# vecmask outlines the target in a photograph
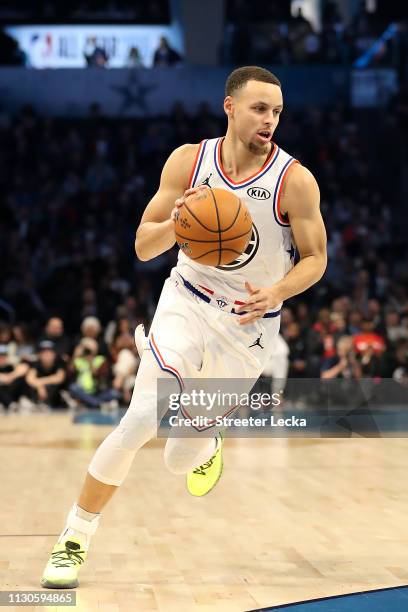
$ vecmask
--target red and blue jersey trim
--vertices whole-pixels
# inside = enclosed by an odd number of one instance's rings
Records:
[[[178,381],[180,387],[180,391],[183,391],[184,387],[184,383],[183,379],[177,369],[170,365],[166,363],[162,355],[161,354],[154,337],[153,332],[149,338],[149,344],[153,354],[158,364],[162,371],[166,371],[175,377]]]
[[[177,369],[170,365],[171,364],[166,363],[158,347],[153,334],[151,334],[149,340],[149,344],[153,354],[161,370],[169,373],[175,377],[178,381],[180,388],[180,392],[184,392],[183,391],[185,387],[184,382],[180,374]],[[203,427],[197,426],[199,427],[194,426],[192,427],[198,431],[201,431],[212,428],[216,423],[216,419],[211,419],[213,420],[208,421],[208,425]],[[192,415],[186,410],[182,404],[180,406],[180,410],[184,417],[189,419],[193,419],[193,415]],[[234,406],[224,415],[224,417],[229,415],[239,406]]]
[[[206,421],[208,425],[199,426],[201,425],[191,425],[195,430],[200,432],[213,428],[217,423],[217,418],[211,419],[207,417]],[[183,416],[188,419],[193,419],[194,415],[189,414],[187,410],[185,409],[183,405],[180,405],[180,410]],[[226,413],[219,417],[223,419],[231,415],[239,406],[238,404],[227,411]]]
[[[200,144],[199,148],[198,148],[194,163],[191,171],[188,188],[193,188],[198,177],[200,168],[202,163],[206,147],[208,140],[203,140]]]
[[[291,168],[296,163],[300,163],[295,158],[290,158],[283,167],[279,175],[274,192],[273,201],[273,210],[275,219],[277,223],[281,226],[285,227],[289,227],[290,223],[285,218],[282,214],[280,210],[280,202],[282,190],[283,185],[287,175]]]
[[[182,276],[183,275],[178,274],[182,280],[185,287],[194,294],[201,299],[207,303],[211,304],[211,298],[203,293],[199,290]],[[262,318],[273,318],[281,315],[281,308],[280,310],[265,313]],[[236,312],[236,310],[233,306],[230,311],[224,311],[240,316],[247,314],[246,311],[240,312]],[[198,285],[200,288],[205,290],[210,296],[214,296],[214,291],[202,285]],[[246,303],[235,299],[234,303],[235,306],[241,306]]]
[[[219,138],[214,148],[214,164],[220,177],[230,189],[235,190],[249,186],[258,180],[268,172],[278,158],[280,150],[278,146],[273,142],[273,149],[271,154],[262,167],[254,174],[242,181],[237,182],[232,180],[226,173],[222,165],[221,152],[222,143],[225,138]]]

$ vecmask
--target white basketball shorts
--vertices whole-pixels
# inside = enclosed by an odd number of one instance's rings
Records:
[[[219,379],[232,379],[238,382],[240,392],[249,392],[263,371],[271,356],[273,349],[273,340],[279,332],[280,314],[271,318],[260,319],[248,325],[238,325],[239,315],[224,311],[216,306],[210,304],[186,287],[180,275],[173,269],[171,276],[165,282],[149,334],[149,346],[162,372],[173,376],[178,381],[180,393],[189,387],[189,380],[200,379],[207,389],[211,387],[211,381],[218,381],[213,388],[219,386]],[[180,408],[185,417],[192,418],[198,413],[197,409],[189,405]],[[225,416],[233,411],[233,407],[228,407],[220,416]]]

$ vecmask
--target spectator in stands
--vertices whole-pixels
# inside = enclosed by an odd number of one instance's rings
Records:
[[[58,407],[61,405],[60,392],[65,381],[66,377],[66,366],[61,357],[57,354],[55,346],[53,342],[49,340],[42,340],[38,347],[38,360],[31,365],[26,376],[26,382],[29,396],[28,399],[35,403],[39,403],[43,407]]]
[[[105,49],[97,43],[97,38],[93,36],[87,39],[83,54],[86,61],[87,67],[97,67],[99,68],[106,67],[109,59]]]
[[[166,37],[162,36],[159,41],[159,45],[154,53],[153,64],[155,67],[162,66],[172,66],[178,64],[182,61],[181,55],[174,49],[170,46]]]
[[[0,321],[0,344],[7,348],[7,354],[9,362],[15,363],[18,361],[16,355],[16,345],[14,341],[13,336],[12,326],[4,321]]]
[[[399,340],[396,345],[395,350],[392,354],[389,354],[386,366],[386,374],[402,385],[408,387],[408,340]]]
[[[363,378],[380,378],[383,373],[383,364],[381,358],[381,352],[377,352],[372,344],[369,344],[359,355],[359,361],[361,369],[361,374]]]
[[[0,411],[11,406],[13,403],[15,404],[23,392],[24,384],[24,378],[28,371],[29,367],[28,363],[24,362],[19,363],[16,365],[9,362],[8,355],[8,349],[7,345],[1,344],[0,347]]]
[[[71,343],[69,339],[65,334],[63,320],[59,317],[56,316],[49,318],[45,326],[43,339],[52,341],[58,354],[67,362],[72,351],[71,347]]]
[[[98,408],[113,402],[117,407],[120,394],[117,390],[111,388],[109,363],[106,357],[98,352],[98,343],[94,338],[88,337],[84,337],[74,351],[73,368],[75,378],[75,382],[69,386],[69,392],[72,398],[81,404],[91,408]],[[64,399],[67,399],[64,394]]]
[[[375,321],[370,317],[363,317],[361,324],[361,332],[353,336],[353,343],[356,351],[363,353],[370,345],[376,353],[382,353],[385,347],[385,340],[380,334],[375,331]]]
[[[97,353],[106,356],[108,355],[108,348],[104,340],[101,335],[102,329],[101,323],[97,317],[91,316],[87,316],[83,321],[81,325],[81,331],[84,338],[88,338],[96,340],[98,348]],[[78,356],[78,351],[82,352],[80,343],[74,351],[74,359]]]
[[[308,57],[308,46],[310,47],[309,51],[312,55],[318,51],[319,47],[319,42],[314,40],[314,32],[310,23],[303,16],[300,8],[299,7],[298,15],[290,25],[289,30],[289,35],[291,54],[291,58],[294,62],[299,63],[304,62]],[[314,42],[310,42],[312,38]]]
[[[13,334],[13,338],[15,361],[17,363],[21,362],[22,360],[31,361],[35,358],[35,342],[31,338],[28,330],[28,326],[24,323],[18,323],[13,326],[12,330]]]
[[[302,335],[300,325],[296,322],[292,322],[285,328],[284,336],[289,348],[289,370],[288,374],[289,378],[298,378],[307,376],[307,349],[305,339]]]
[[[336,354],[331,358],[325,360],[322,366],[321,375],[322,379],[342,378],[351,379],[357,379],[361,378],[361,367],[356,357],[353,344],[353,339],[349,336],[341,336],[337,342],[336,347]]]
[[[301,333],[306,336],[311,324],[311,316],[309,307],[306,302],[298,302],[296,310],[296,319],[300,327]]]
[[[394,345],[400,340],[408,340],[408,330],[405,326],[401,324],[401,320],[400,315],[396,310],[388,310],[385,315],[385,328],[386,338],[389,344]]]
[[[350,312],[348,320],[348,326],[349,332],[351,335],[355,335],[361,332],[362,313],[359,309],[355,309]]]
[[[132,46],[129,50],[128,57],[126,61],[125,67],[129,68],[133,68],[144,67],[144,64],[140,53],[138,48],[134,46]]]
[[[331,326],[331,330],[333,335],[334,343],[342,336],[348,333],[346,320],[344,315],[340,312],[333,311],[330,316]]]

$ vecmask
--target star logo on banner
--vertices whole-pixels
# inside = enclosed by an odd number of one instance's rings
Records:
[[[123,98],[118,112],[121,116],[126,113],[131,109],[135,107],[139,109],[145,115],[149,115],[149,108],[147,101],[148,94],[158,87],[154,84],[148,85],[143,85],[135,74],[131,74],[127,84],[122,86],[110,86],[115,91]]]

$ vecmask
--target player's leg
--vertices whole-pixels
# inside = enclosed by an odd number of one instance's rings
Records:
[[[280,317],[262,320],[258,323],[244,327],[238,326],[232,315],[225,313],[219,313],[217,317],[207,320],[209,324],[206,335],[206,343],[203,369],[211,388],[211,380],[214,380],[214,392],[220,385],[220,378],[226,379],[223,385],[224,396],[229,397],[233,395],[230,391],[235,391],[238,395],[249,394],[254,384],[261,374],[271,353],[273,342],[279,331]],[[217,483],[223,470],[223,435],[217,435],[217,448],[208,448],[208,454],[205,458],[205,452],[197,457],[202,461],[195,462],[187,472],[187,489],[193,496],[202,496],[209,492]],[[233,403],[228,405],[222,401],[222,405],[218,405],[213,413],[214,418],[232,414],[234,407]],[[262,333],[263,343],[253,343],[254,339],[259,338]],[[184,448],[185,442],[180,440],[180,449]]]
[[[191,324],[194,318],[194,304],[186,304],[184,293],[180,294],[175,284],[166,282],[151,328],[167,330],[163,337],[165,345],[172,347],[177,342],[179,351],[165,350],[173,364],[178,360],[175,367],[163,362],[162,355],[158,359],[157,350],[153,351],[154,337],[152,337],[148,350],[144,350],[137,376],[130,405],[119,425],[103,442],[97,450],[92,460],[78,501],[71,510],[68,516],[67,523],[52,554],[43,576],[43,585],[52,588],[69,588],[78,585],[77,577],[79,566],[85,559],[91,537],[96,531],[99,521],[99,513],[126,477],[138,449],[156,434],[158,423],[161,419],[166,408],[166,404],[157,394],[157,381],[159,377],[167,380],[166,393],[179,393],[181,376],[178,372],[191,365],[189,372],[197,371],[202,359],[201,348],[196,341],[193,346],[186,342],[185,327],[187,321]],[[141,340],[136,333],[136,341]]]
[[[78,571],[86,558],[91,538],[95,533],[99,524],[100,512],[126,477],[137,451],[156,434],[158,421],[163,416],[157,412],[159,404],[157,396],[157,376],[167,376],[162,373],[151,351],[147,349],[142,357],[129,408],[119,424],[100,445],[92,459],[78,500],[69,512],[65,526],[53,550],[42,579],[42,585],[49,588],[72,588],[78,585]],[[174,379],[174,390],[179,391],[178,382],[168,373],[170,389]]]
[[[205,374],[203,369],[205,358],[204,352],[206,329],[206,319],[218,313],[213,308],[206,306],[203,310],[201,300],[182,287],[176,277],[169,280],[172,288],[171,295],[171,301],[166,304],[166,325],[161,319],[159,312],[152,324],[149,336],[149,345],[163,373],[170,371],[178,378],[181,391],[186,392],[196,386],[200,387],[200,381]],[[222,443],[221,439],[217,441],[217,432],[213,429],[204,435],[198,435],[188,427],[184,427],[171,431],[165,447],[164,460],[168,469],[175,474],[186,474],[191,467],[206,461],[220,449]]]
[[[166,443],[164,454],[164,460],[167,468],[174,474],[185,474],[195,466],[200,465],[206,461],[214,454],[217,448],[217,437],[215,432],[206,433],[201,437],[169,437]]]
[[[221,476],[223,467],[223,438],[220,432],[216,432],[214,428],[210,430],[202,437],[182,438],[169,438],[166,444],[164,457],[167,468],[172,472],[176,474],[187,474],[187,488],[190,493],[195,496],[203,496],[213,489]]]

